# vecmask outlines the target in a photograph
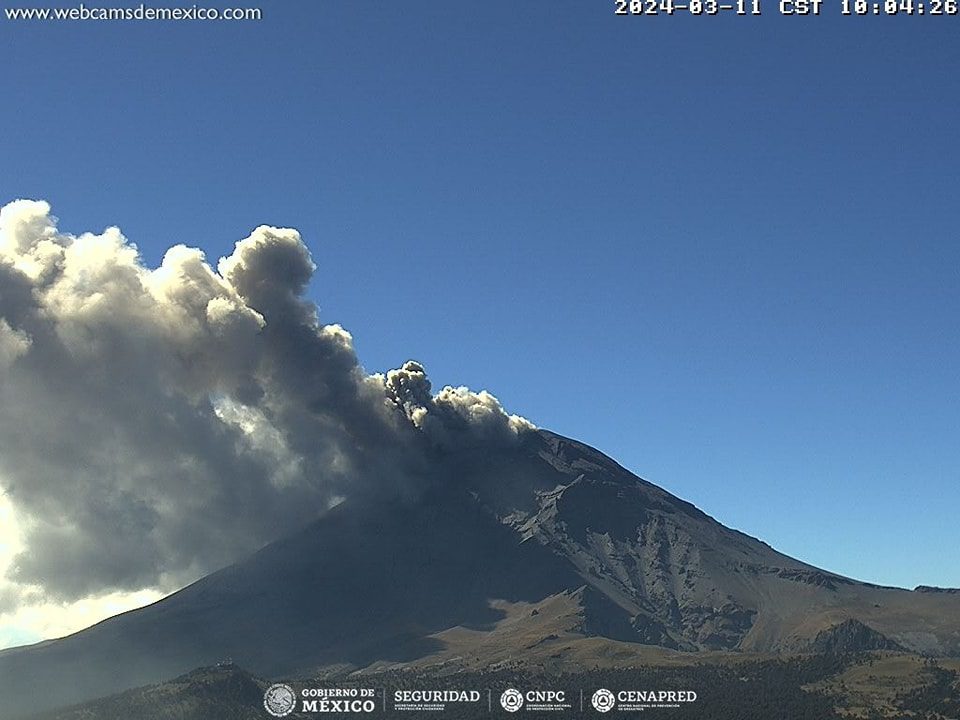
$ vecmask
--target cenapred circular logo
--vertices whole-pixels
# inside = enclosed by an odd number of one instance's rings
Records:
[[[595,710],[602,713],[608,712],[614,708],[616,700],[614,694],[607,689],[601,688],[594,693],[591,699],[591,702]]]
[[[511,713],[519,711],[522,707],[524,702],[522,693],[515,689],[509,687],[501,696],[500,701],[502,706],[506,711]]]
[[[283,717],[293,712],[296,706],[296,694],[292,688],[285,684],[274,684],[267,689],[264,695],[264,707],[269,714],[275,717]]]

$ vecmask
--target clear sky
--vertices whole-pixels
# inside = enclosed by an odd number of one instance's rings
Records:
[[[412,357],[424,363],[435,382],[490,389],[508,408],[547,428],[584,440],[717,518],[809,563],[883,584],[960,586],[960,404],[958,174],[960,167],[960,17],[841,17],[838,0],[816,17],[782,18],[771,0],[756,17],[615,17],[609,1],[361,2],[262,0],[263,21],[247,23],[14,23],[1,19],[0,204],[22,197],[47,199],[68,233],[119,225],[153,266],[174,242],[202,247],[214,260],[261,223],[299,228],[320,267],[311,290],[325,320],[348,327],[367,370],[386,370]]]

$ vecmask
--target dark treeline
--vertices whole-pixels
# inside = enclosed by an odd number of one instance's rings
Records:
[[[895,699],[899,709],[916,717],[927,718],[960,718],[960,679],[957,672],[941,667],[931,666],[924,670],[932,676],[932,682],[910,691],[898,694]]]
[[[298,693],[307,688],[360,688],[376,690],[376,711],[370,715],[349,713],[355,717],[466,720],[476,718],[622,718],[627,717],[714,720],[841,720],[836,698],[804,688],[835,677],[854,664],[872,663],[872,655],[828,655],[634,669],[595,669],[572,673],[549,673],[520,668],[483,671],[418,672],[408,669],[360,676],[290,681]],[[199,669],[173,681],[134,690],[69,709],[39,715],[33,720],[263,720],[268,717],[263,706],[263,690],[271,682],[253,677],[235,665]],[[923,669],[926,682],[921,687],[895,695],[894,708],[866,710],[868,720],[941,720],[960,717],[960,682],[956,671],[944,668],[931,659]],[[594,692],[602,687],[611,691],[694,691],[698,699],[666,708],[648,708],[641,712],[596,712],[589,703]],[[391,711],[395,690],[444,690],[481,691],[479,703],[449,703],[443,712]],[[503,711],[499,696],[509,687],[521,691],[563,691],[570,709],[562,712]],[[348,717],[342,713],[292,713],[288,718]]]
[[[591,708],[590,699],[596,689],[605,688],[615,692],[622,690],[682,690],[696,692],[697,700],[691,703],[679,703],[679,707],[649,708],[642,712],[643,718],[666,717],[682,720],[693,718],[716,720],[840,720],[834,709],[834,701],[822,694],[806,691],[802,687],[840,673],[854,657],[822,655],[784,660],[758,661],[721,665],[703,664],[690,666],[631,669],[596,669],[570,674],[544,674],[523,669],[482,672],[459,672],[443,675],[414,673],[408,670],[384,673],[359,681],[342,684],[385,688],[388,699],[396,689],[452,689],[485,691],[480,705],[451,704],[436,717],[457,718],[512,717],[499,707],[500,694],[507,688],[522,690],[564,690],[572,709],[558,714],[520,711],[511,716],[568,717],[620,717],[642,714],[617,711],[601,714]],[[492,714],[487,708],[486,689],[491,690]],[[397,716],[416,717],[416,713],[392,713]],[[584,709],[580,710],[582,690]]]

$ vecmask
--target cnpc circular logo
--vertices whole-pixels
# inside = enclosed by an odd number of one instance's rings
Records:
[[[511,713],[519,711],[523,706],[524,700],[521,692],[513,688],[508,688],[501,696],[500,701],[501,705],[506,711]]]
[[[283,717],[288,715],[293,712],[296,706],[296,694],[292,688],[285,684],[278,683],[271,686],[265,691],[263,705],[267,712],[274,717]]]
[[[614,708],[616,702],[614,694],[607,689],[601,688],[594,693],[591,699],[592,706],[599,712],[604,713],[608,712]]]

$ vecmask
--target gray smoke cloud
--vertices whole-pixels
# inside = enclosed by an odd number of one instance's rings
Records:
[[[16,557],[7,578],[23,587],[41,587],[46,597],[66,601],[108,591],[174,587],[227,563],[306,522],[343,497],[409,492],[435,469],[436,458],[466,446],[512,442],[532,424],[506,412],[492,394],[448,387],[434,394],[422,365],[412,361],[384,374],[366,374],[357,360],[350,334],[338,325],[320,323],[316,306],[303,296],[315,269],[309,250],[295,230],[260,226],[213,269],[200,250],[178,245],[167,251],[159,268],[145,268],[135,247],[115,228],[75,236],[61,233],[45,202],[20,200],[0,209],[0,482],[25,532],[25,550]],[[0,604],[13,604],[18,591],[7,589]]]

